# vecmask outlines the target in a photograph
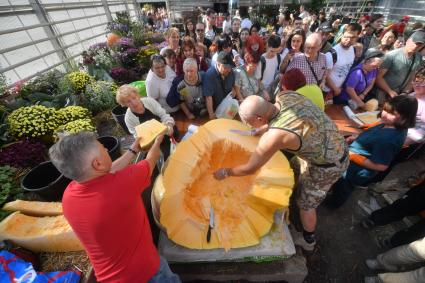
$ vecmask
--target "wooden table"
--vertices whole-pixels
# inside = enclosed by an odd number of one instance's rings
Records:
[[[355,122],[348,118],[343,109],[343,105],[337,105],[331,104],[333,105],[326,105],[325,112],[334,122],[338,128],[342,135],[360,134],[362,131]]]
[[[325,109],[325,113],[334,121],[340,131],[342,135],[358,134],[362,131],[357,125],[357,124],[348,118],[345,114],[343,110],[343,105],[327,105]],[[178,111],[177,113],[173,114],[176,124],[181,136],[183,136],[186,132],[190,124],[198,125],[202,125],[209,121],[208,116],[201,118],[196,118],[192,120],[187,119],[185,115],[182,111]]]

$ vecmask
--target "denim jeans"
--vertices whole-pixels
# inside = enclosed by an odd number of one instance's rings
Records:
[[[181,281],[178,275],[172,272],[170,268],[169,267],[168,263],[165,258],[161,257],[160,258],[160,267],[158,271],[148,282],[149,283],[181,283]]]

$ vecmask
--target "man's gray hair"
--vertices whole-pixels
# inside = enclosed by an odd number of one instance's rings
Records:
[[[76,134],[68,135],[61,138],[49,149],[49,157],[56,168],[66,177],[77,181],[83,179],[90,170],[89,169],[91,165],[88,159],[91,156],[90,152],[97,148],[95,132],[80,132]]]
[[[196,59],[192,58],[188,58],[184,60],[183,66],[183,70],[184,72],[186,71],[188,67],[193,66],[197,68],[197,63]]]

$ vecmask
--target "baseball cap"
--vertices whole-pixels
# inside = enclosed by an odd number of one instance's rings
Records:
[[[231,68],[235,67],[235,64],[232,57],[229,53],[225,51],[221,51],[218,55],[217,60],[217,62],[226,66],[227,67]]]
[[[333,30],[332,26],[330,22],[326,21],[327,22],[322,22],[324,23],[320,24],[319,29],[319,31],[328,32],[332,32]]]
[[[373,58],[380,58],[384,57],[384,53],[380,51],[376,50],[371,50],[373,51],[367,51],[365,54],[364,60],[367,60]]]
[[[423,29],[419,30],[417,30],[412,34],[410,38],[411,38],[414,43],[425,43],[425,30]]]

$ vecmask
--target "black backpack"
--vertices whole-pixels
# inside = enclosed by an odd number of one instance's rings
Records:
[[[263,76],[266,66],[266,59],[263,55],[260,57],[261,67],[261,75],[260,82],[263,78]],[[279,54],[277,54],[277,60],[278,62],[277,69],[278,71],[280,66],[281,60],[281,55]]]

